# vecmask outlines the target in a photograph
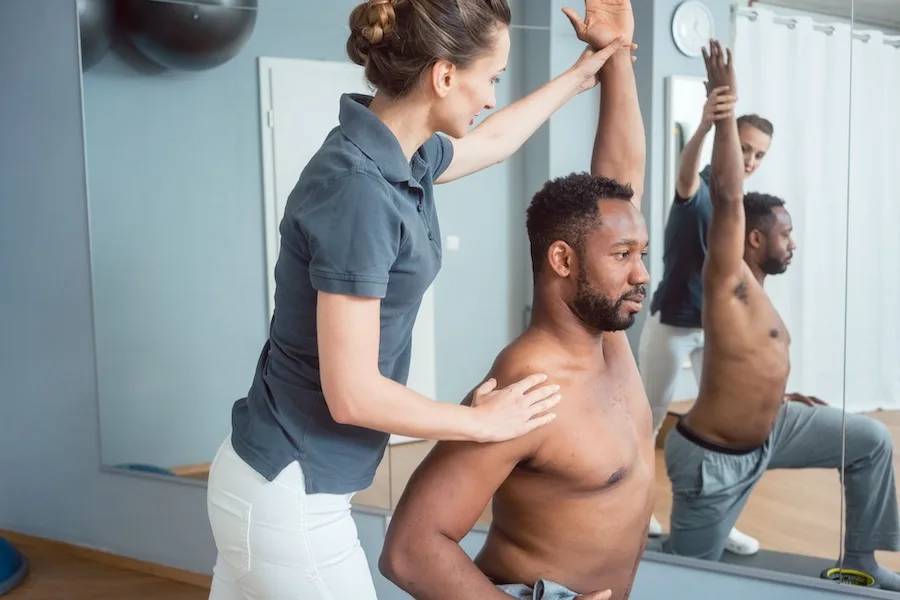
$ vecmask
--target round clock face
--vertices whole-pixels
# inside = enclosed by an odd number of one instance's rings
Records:
[[[678,6],[673,17],[672,28],[674,42],[680,51],[684,54],[691,57],[701,57],[701,51],[714,36],[714,18],[707,6],[698,0],[687,0]]]

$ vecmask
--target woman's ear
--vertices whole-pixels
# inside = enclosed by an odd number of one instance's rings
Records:
[[[445,98],[450,92],[452,88],[456,74],[456,66],[445,60],[439,60],[432,67],[430,73],[431,73],[430,82],[432,89],[438,98]]]

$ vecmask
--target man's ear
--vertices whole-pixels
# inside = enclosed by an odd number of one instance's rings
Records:
[[[565,278],[569,276],[577,267],[577,256],[573,248],[563,241],[556,241],[548,248],[548,261],[551,267],[558,276]]]
[[[747,242],[751,248],[758,249],[764,245],[765,237],[763,233],[757,229],[753,229],[749,234],[747,238]]]

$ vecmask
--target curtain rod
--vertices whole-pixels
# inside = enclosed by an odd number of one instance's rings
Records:
[[[796,18],[784,17],[775,15],[773,18],[774,23],[787,26],[789,28],[795,28],[798,22]],[[745,8],[738,8],[737,15],[746,17],[754,22],[759,16],[759,12],[753,9]],[[834,33],[836,27],[814,22],[813,29],[831,35]],[[885,36],[883,39],[884,44],[900,49],[900,37]],[[865,33],[852,32],[852,38],[866,43],[871,40],[872,35]]]

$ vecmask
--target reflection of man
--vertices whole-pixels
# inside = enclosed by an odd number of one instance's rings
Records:
[[[663,276],[651,302],[650,313],[643,327],[639,348],[639,367],[652,410],[655,432],[661,426],[674,395],[678,376],[686,358],[690,357],[694,374],[699,384],[704,338],[701,322],[702,289],[701,272],[707,249],[707,230],[710,218],[709,166],[698,173],[701,154],[705,139],[715,123],[732,116],[736,95],[728,86],[709,86],[710,91],[699,127],[683,149],[676,186],[676,193],[666,225],[663,262]],[[773,128],[770,122],[756,115],[743,115],[737,122],[743,158],[743,174],[746,179],[757,169],[769,149]],[[760,547],[756,540],[734,529],[730,534],[727,549],[736,553],[746,555],[755,553]],[[661,533],[661,527],[654,517],[651,522],[650,533],[655,536]]]
[[[762,194],[744,194],[740,140],[735,118],[728,117],[716,122],[711,175],[712,218],[708,235],[709,251],[703,271],[703,319],[706,338],[705,360],[697,402],[666,438],[665,461],[673,489],[671,534],[664,546],[668,552],[713,560],[720,559],[729,533],[753,488],[768,468],[841,468],[842,458],[842,411],[784,392],[789,373],[789,333],[763,288],[764,277],[785,272],[795,249],[791,234],[791,218],[780,199]],[[900,590],[900,577],[876,564],[874,550],[900,550],[900,524],[893,471],[891,438],[885,426],[865,416],[846,414],[845,483],[847,508],[844,568],[863,570],[873,575],[884,588]],[[718,42],[712,42],[709,55],[704,51],[711,86],[727,85],[734,91],[736,83],[729,50],[727,59]]]
[[[396,584],[420,600],[451,598],[571,598],[593,593],[592,598],[627,599],[647,540],[646,532],[654,497],[654,454],[650,411],[625,332],[639,311],[648,275],[642,260],[648,236],[639,208],[645,161],[644,134],[630,56],[623,52],[608,61],[601,71],[601,109],[591,174],[574,174],[547,183],[532,201],[526,217],[534,270],[534,310],[529,328],[499,354],[489,374],[500,386],[534,369],[550,374],[562,394],[554,422],[519,439],[495,444],[439,443],[411,477],[392,519],[381,561],[382,571]],[[493,517],[485,545],[474,562],[458,546],[493,496]],[[579,29],[579,36],[600,48],[612,38],[604,31]],[[600,24],[605,21],[597,11],[590,13]]]

